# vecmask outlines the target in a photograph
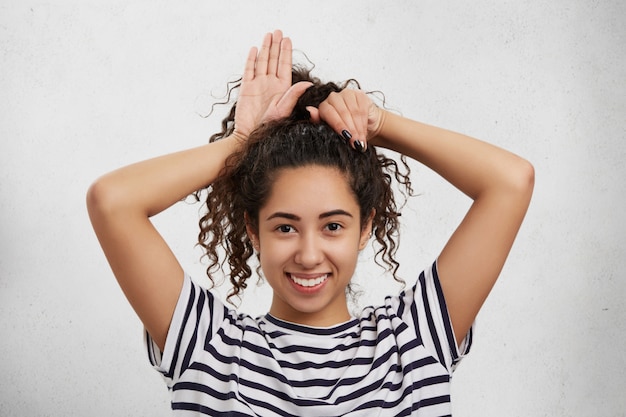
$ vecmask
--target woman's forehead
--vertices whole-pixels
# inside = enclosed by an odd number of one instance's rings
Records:
[[[336,168],[316,165],[309,165],[301,167],[281,169],[275,176],[269,195],[261,211],[266,214],[269,212],[298,213],[318,216],[320,214],[338,210],[342,210],[351,214],[359,212],[359,206],[345,174]]]

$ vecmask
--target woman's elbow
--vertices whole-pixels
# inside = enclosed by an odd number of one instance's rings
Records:
[[[535,170],[533,165],[527,160],[520,157],[513,166],[510,167],[509,171],[511,188],[516,195],[527,202],[529,202],[533,192],[535,181]]]
[[[105,176],[98,179],[91,184],[86,193],[86,204],[89,215],[93,223],[94,217],[104,217],[113,213],[116,211],[116,207],[119,207],[120,203],[119,193],[115,186],[110,183]]]
[[[531,195],[534,188],[535,180],[535,171],[534,167],[531,162],[525,159],[521,159],[520,163],[519,174],[520,185],[523,190]]]

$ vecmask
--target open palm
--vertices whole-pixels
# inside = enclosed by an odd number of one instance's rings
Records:
[[[235,118],[235,133],[246,138],[258,125],[264,122],[285,117],[290,114],[298,98],[311,84],[307,82],[302,82],[292,86],[292,44],[290,38],[284,38],[281,31],[277,30],[265,35],[260,52],[254,46],[248,54],[237,103]]]

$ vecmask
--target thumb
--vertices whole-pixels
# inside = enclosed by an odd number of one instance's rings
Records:
[[[310,120],[314,123],[320,123],[321,121],[320,115],[319,113],[319,109],[313,106],[307,106],[306,109],[309,112],[310,116]]]
[[[290,114],[297,102],[300,97],[309,87],[313,86],[313,83],[306,81],[301,81],[291,86],[283,95],[276,104],[276,108],[280,114]]]

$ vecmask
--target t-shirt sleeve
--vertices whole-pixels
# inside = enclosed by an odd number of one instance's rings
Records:
[[[147,331],[144,331],[146,348],[150,362],[164,377],[168,388],[171,388],[191,363],[196,349],[202,349],[214,334],[215,324],[223,321],[224,313],[224,306],[216,300],[212,293],[194,283],[189,275],[185,274],[183,286],[171,321],[163,351],[160,350]]]
[[[470,329],[459,346],[457,346],[456,339],[439,279],[436,260],[432,266],[421,273],[416,284],[407,295],[412,298],[409,310],[419,338],[424,346],[433,353],[434,357],[452,373],[463,357],[469,353],[472,343],[474,324]]]

